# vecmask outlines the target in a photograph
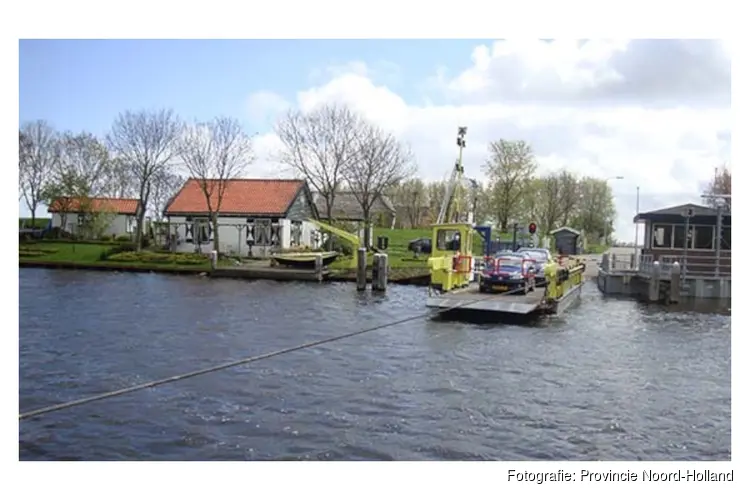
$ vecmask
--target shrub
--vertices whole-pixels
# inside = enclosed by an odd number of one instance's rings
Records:
[[[123,251],[111,254],[107,257],[107,261],[118,262],[132,262],[162,264],[189,265],[196,265],[205,264],[208,260],[207,256],[199,254],[175,253],[153,252],[148,252]]]
[[[101,252],[99,260],[108,260],[112,256],[117,254],[136,251],[136,244],[129,242],[127,243],[122,243],[118,245],[113,246]]]
[[[115,241],[120,242],[129,242],[132,240],[131,236],[127,235],[120,235],[115,238]]]

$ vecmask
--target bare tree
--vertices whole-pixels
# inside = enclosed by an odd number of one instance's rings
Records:
[[[32,227],[35,222],[36,210],[44,195],[45,188],[49,180],[51,171],[56,167],[60,154],[58,135],[52,127],[43,120],[39,120],[25,124],[19,132],[19,186],[23,197],[31,213]]]
[[[251,139],[245,133],[237,120],[231,118],[219,117],[208,123],[200,123],[185,127],[179,142],[179,155],[191,176],[196,179],[205,198],[207,210],[213,227],[214,249],[219,250],[218,214],[221,209],[228,180],[239,177],[254,158]]]
[[[184,183],[185,179],[181,176],[175,173],[169,172],[161,172],[154,176],[152,183],[152,188],[150,208],[155,217],[156,222],[162,220],[164,211],[172,198]]]
[[[360,128],[361,121],[355,113],[345,106],[327,105],[306,114],[299,111],[291,111],[277,123],[275,130],[284,147],[279,160],[309,182],[313,189],[318,192],[325,202],[327,220],[331,221],[336,194],[343,180],[344,171],[357,155],[355,140],[357,132]]]
[[[143,223],[151,192],[154,176],[165,171],[170,171],[175,153],[174,147],[180,131],[179,120],[171,110],[161,110],[154,112],[141,111],[137,112],[126,111],[117,117],[107,138],[107,142],[111,150],[123,163],[131,168],[134,180],[138,187],[137,194],[142,208],[137,212],[136,246],[139,251],[142,247],[143,237]]]
[[[58,179],[64,174],[69,178],[75,178],[88,197],[101,196],[109,183],[112,165],[110,161],[109,153],[105,145],[90,133],[84,132],[76,135],[65,133],[61,140],[61,154],[55,174]]]
[[[364,247],[369,248],[371,244],[369,230],[372,220],[372,209],[377,200],[384,196],[388,190],[413,174],[416,170],[411,152],[392,135],[370,124],[363,124],[358,131],[355,139],[356,149],[356,159],[346,165],[342,172],[344,178],[362,210],[365,226],[365,236]]]
[[[138,184],[137,179],[134,173],[136,169],[126,163],[123,159],[110,156],[108,174],[108,179],[103,187],[102,196],[117,198],[132,198],[137,197],[138,191]]]
[[[428,207],[427,192],[424,182],[418,178],[411,178],[400,183],[392,189],[392,199],[396,205],[397,217],[403,219],[410,228],[418,228],[422,222],[425,212]],[[404,226],[404,221],[400,223]]]

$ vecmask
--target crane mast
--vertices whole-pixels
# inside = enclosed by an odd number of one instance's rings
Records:
[[[460,189],[462,185],[464,169],[462,161],[463,151],[466,145],[465,136],[468,128],[464,126],[458,128],[457,144],[459,148],[459,154],[450,178],[446,185],[444,196],[436,222],[438,224],[442,224],[450,221],[450,210],[452,202],[455,200],[455,220],[452,222],[459,222],[460,216]],[[475,180],[468,179],[474,190],[475,199],[473,204],[476,204],[476,192],[477,184]],[[466,222],[473,223],[473,209],[468,211]]]

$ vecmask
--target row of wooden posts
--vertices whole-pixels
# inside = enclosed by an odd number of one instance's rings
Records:
[[[382,292],[386,291],[388,279],[388,255],[384,253],[375,253],[373,257],[371,286],[373,291],[378,291]],[[356,285],[358,291],[365,291],[367,284],[367,252],[366,248],[359,248],[357,252],[357,266]]]

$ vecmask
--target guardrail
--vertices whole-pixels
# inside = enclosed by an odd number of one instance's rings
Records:
[[[659,260],[662,276],[669,275],[672,266],[674,262],[678,262],[680,266],[682,278],[718,278],[731,277],[731,257],[719,256],[721,257],[711,256],[702,257],[693,255],[688,257],[676,255],[662,255],[655,259],[653,255],[641,255],[638,264],[638,274],[651,275],[653,270],[653,263]]]

